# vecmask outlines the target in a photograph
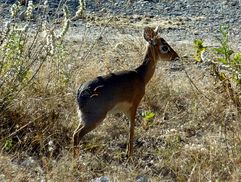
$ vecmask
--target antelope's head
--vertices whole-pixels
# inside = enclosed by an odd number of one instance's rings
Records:
[[[149,46],[152,46],[154,50],[155,54],[155,56],[157,56],[162,60],[167,61],[171,61],[178,60],[179,58],[178,54],[174,51],[172,47],[161,37],[160,38],[159,32],[158,34],[160,28],[158,26],[155,30],[149,27],[145,27],[144,30],[144,37],[147,42],[148,42]]]

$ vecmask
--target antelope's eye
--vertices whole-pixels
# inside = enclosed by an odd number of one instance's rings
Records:
[[[161,45],[160,48],[161,53],[165,53],[169,52],[169,47],[165,45]]]

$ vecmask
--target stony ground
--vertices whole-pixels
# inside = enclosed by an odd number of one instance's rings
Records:
[[[174,41],[192,41],[196,38],[201,38],[210,43],[214,40],[214,36],[219,30],[219,26],[222,25],[229,26],[234,40],[236,40],[239,44],[241,41],[240,33],[241,23],[241,12],[240,14],[241,4],[240,0],[212,0],[214,1],[205,0],[135,0],[130,3],[126,0],[96,0],[94,1],[86,0],[86,14],[96,18],[88,19],[88,21],[97,21],[104,18],[113,16],[118,18],[114,19],[117,21],[124,19],[127,26],[133,24],[138,25],[138,23],[154,26],[158,24],[163,27],[163,33]],[[49,2],[50,9],[49,12],[50,15],[58,15],[58,18],[62,16],[60,5],[66,4],[69,8],[73,16],[74,12],[78,9],[78,0],[68,1],[70,0],[54,0]],[[1,15],[4,19],[8,19],[9,15],[8,11],[11,4],[16,1],[12,0],[0,0],[1,6],[0,11]],[[74,24],[80,28],[86,25],[86,22],[83,22]],[[35,0],[33,2],[36,4],[43,1]],[[137,33],[140,29],[137,26]],[[135,33],[135,31],[130,33]]]

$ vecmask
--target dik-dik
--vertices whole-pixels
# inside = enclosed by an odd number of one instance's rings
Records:
[[[80,112],[80,122],[73,135],[74,148],[78,145],[83,136],[97,127],[105,118],[108,113],[113,113],[122,112],[129,118],[130,122],[129,140],[127,150],[128,157],[133,154],[133,144],[135,120],[137,108],[145,93],[145,87],[152,77],[158,60],[169,61],[175,60],[180,57],[165,40],[159,36],[158,29],[155,30],[149,27],[144,27],[144,39],[148,42],[143,62],[136,69],[111,73],[104,76],[99,76],[94,79],[82,84],[78,91],[77,96],[78,107]]]

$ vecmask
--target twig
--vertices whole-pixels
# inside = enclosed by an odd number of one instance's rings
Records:
[[[193,90],[195,94],[197,99],[198,99],[198,95],[196,94],[195,89],[201,94],[210,102],[212,102],[210,98],[205,95],[197,86],[193,81],[189,75],[186,69],[185,68],[184,64],[183,63],[181,58],[180,60],[182,65],[185,73],[190,83],[191,83],[192,89]],[[203,105],[200,103],[202,111],[203,110],[207,115],[208,113]],[[211,115],[210,115],[213,119],[217,119],[217,117],[215,117]],[[208,127],[210,126],[211,122],[209,122]]]
[[[164,121],[166,117],[166,112],[168,108],[169,104],[169,101],[167,101],[167,102],[164,109],[162,117],[163,122]]]
[[[42,117],[42,115],[40,116],[34,120],[31,121],[27,123],[12,133],[10,134],[6,137],[2,139],[2,141],[6,140],[6,139],[11,137],[15,135],[19,132],[24,129],[31,124],[38,120]]]
[[[32,120],[34,121],[31,121],[28,123],[24,125],[20,128],[12,133],[3,139],[9,138],[16,134],[20,131],[27,127],[27,126],[31,124],[36,120]]]
[[[196,163],[192,169],[191,174],[190,172],[189,178],[187,182],[196,181],[192,179],[193,177],[194,172],[197,166],[197,165]]]
[[[206,96],[197,86],[193,81],[189,75],[186,69],[185,68],[185,67],[181,59],[180,60],[183,67],[183,69],[189,81],[194,88],[200,93],[208,100],[211,101],[212,99]]]

